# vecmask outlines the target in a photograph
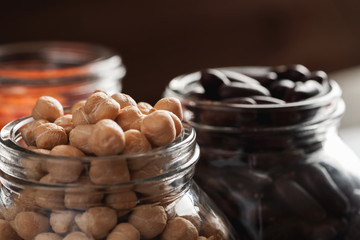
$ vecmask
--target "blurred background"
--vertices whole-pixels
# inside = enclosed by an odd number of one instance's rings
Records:
[[[352,71],[351,77],[343,70],[356,68],[360,63],[360,29],[358,25],[360,21],[360,1],[352,0],[298,0],[288,1],[284,0],[220,1],[211,0],[155,1],[118,1],[114,0],[100,1],[91,0],[59,1],[35,0],[31,1],[2,1],[0,9],[0,44],[37,40],[58,40],[90,42],[107,46],[115,50],[122,56],[128,72],[123,82],[123,92],[133,96],[135,100],[153,103],[160,97],[169,80],[178,75],[204,68],[213,67],[244,65],[271,65],[297,63],[304,64],[312,70],[323,70],[339,77],[337,81],[343,86],[352,90],[352,96],[358,96],[353,84],[360,85],[352,80],[360,73]],[[360,125],[359,117],[348,116],[357,108],[355,99],[345,97],[349,108],[342,126]]]

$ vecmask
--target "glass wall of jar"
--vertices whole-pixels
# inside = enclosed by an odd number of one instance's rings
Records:
[[[7,240],[18,239],[32,239],[45,235],[55,237],[50,239],[157,239],[216,239],[237,240],[230,224],[193,180],[195,165],[199,157],[199,148],[195,141],[195,132],[190,126],[185,126],[184,133],[171,144],[140,154],[127,154],[103,157],[66,157],[38,154],[26,149],[19,130],[33,120],[30,116],[8,124],[1,130],[0,149],[0,180],[2,184],[0,194],[0,213],[4,220],[0,220],[0,235],[9,234]]]
[[[84,99],[96,90],[103,90],[112,93],[122,91],[122,86],[121,81],[125,74],[125,68],[119,55],[112,50],[102,46],[85,43],[75,42],[53,42],[29,42],[8,44],[0,46],[0,129],[7,123],[20,117],[31,114],[31,110],[38,98],[44,95],[51,96],[57,99],[65,106],[70,106],[79,100]]]
[[[345,108],[341,95],[341,90],[335,81],[331,80],[324,83],[324,93],[299,101],[275,103],[271,102],[237,103],[203,98],[204,88],[199,81],[202,73],[198,72],[174,78],[169,84],[164,95],[176,97],[181,100],[184,108],[184,120],[194,127],[197,133],[197,141],[200,147],[200,158],[195,175],[195,180],[225,213],[239,234],[241,239],[344,239],[351,240],[360,239],[360,161],[355,155],[341,140],[337,134],[338,125]],[[276,81],[276,77],[271,80],[269,73],[272,68],[264,67],[239,68],[216,69],[222,71],[236,71],[256,79],[261,86],[266,86],[265,82]],[[302,84],[308,81],[303,79]]]

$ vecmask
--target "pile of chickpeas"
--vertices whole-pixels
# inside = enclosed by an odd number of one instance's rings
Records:
[[[160,173],[150,171],[147,163],[141,162],[129,163],[126,159],[112,160],[106,159],[106,156],[144,153],[171,143],[183,133],[182,120],[183,116],[181,104],[177,99],[169,97],[160,99],[154,106],[144,102],[137,102],[127,94],[117,93],[110,95],[102,91],[95,91],[92,95],[74,105],[67,114],[64,114],[63,106],[54,98],[47,96],[40,97],[33,109],[32,114],[34,120],[21,129],[21,134],[28,150],[42,154],[60,156],[46,161],[21,160],[26,178],[41,184],[84,185],[84,188],[59,191],[39,188],[34,191],[25,188],[14,198],[12,204],[0,209],[0,240],[88,240],[92,239],[121,240],[157,239],[166,240],[188,240],[225,239],[215,228],[201,224],[200,219],[169,214],[161,204],[138,204],[137,192],[129,187],[120,187],[116,188],[117,184],[150,177]],[[114,184],[114,190],[107,194],[90,190],[85,186],[108,185]],[[65,161],[66,157],[77,158],[93,156],[86,169],[81,161]],[[137,189],[145,191],[150,189]]]

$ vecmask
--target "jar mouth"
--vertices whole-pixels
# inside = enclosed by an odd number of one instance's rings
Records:
[[[311,98],[296,102],[292,102],[283,104],[256,104],[252,105],[248,104],[223,103],[221,102],[191,99],[187,98],[186,94],[192,89],[200,86],[199,80],[200,78],[200,72],[199,71],[191,73],[180,75],[171,80],[167,87],[165,91],[175,95],[185,103],[189,105],[195,105],[200,106],[206,108],[223,108],[236,110],[237,109],[277,109],[300,108],[302,109],[307,108],[311,108],[315,106],[323,106],[327,104],[333,100],[341,97],[342,92],[338,84],[334,80],[330,80],[330,88],[329,92],[321,96]],[[217,69],[221,70],[232,70],[240,72],[244,71],[244,69],[257,70],[257,69],[264,70],[269,68],[267,67],[225,67]]]
[[[329,90],[322,95],[306,99],[301,101],[282,104],[243,104],[225,103],[216,101],[196,99],[188,96],[189,92],[202,87],[199,81],[201,73],[199,71],[188,74],[181,75],[171,80],[165,90],[164,95],[179,98],[185,108],[184,115],[185,120],[194,126],[200,126],[207,129],[221,128],[233,130],[236,129],[264,128],[281,127],[295,125],[307,125],[316,122],[320,122],[329,118],[343,114],[344,110],[343,102],[341,98],[342,92],[338,84],[333,80],[329,80]],[[216,69],[223,70],[230,70],[237,71],[241,73],[245,71],[266,71],[270,67],[225,67]],[[207,119],[203,116],[211,112],[214,114],[212,118]],[[218,121],[214,120],[216,117],[220,119],[226,117],[225,121]]]
[[[126,182],[110,184],[101,184],[91,185],[91,187],[100,188],[105,186],[118,186],[131,185],[168,178],[186,171],[192,168],[198,160],[199,154],[199,150],[195,140],[196,136],[195,130],[187,124],[184,124],[184,128],[183,132],[175,141],[168,145],[156,148],[144,153],[130,154],[124,154],[109,156],[91,156],[79,157],[57,156],[37,153],[24,148],[20,131],[20,129],[33,120],[32,116],[27,116],[11,122],[4,126],[0,133],[0,156],[7,156],[0,158],[0,170],[6,174],[16,178],[40,185],[49,185],[30,180],[24,178],[23,167],[21,163],[22,158],[28,161],[43,162],[60,160],[70,164],[76,162],[81,162],[84,166],[88,166],[92,162],[96,160],[100,161],[104,161],[104,163],[125,161],[129,164],[135,164],[140,161],[148,161],[149,164],[156,160],[163,159],[171,159],[162,166],[161,174]],[[83,185],[57,183],[50,186],[67,187],[71,186],[75,188],[83,187]]]
[[[56,84],[56,79],[63,79],[58,83],[63,83],[64,79],[104,72],[115,69],[120,69],[120,77],[125,76],[125,69],[123,65],[121,57],[112,50],[106,47],[100,45],[78,42],[54,41],[41,41],[37,42],[23,42],[1,45],[0,48],[0,84],[7,84],[11,85],[20,84],[26,84],[24,85],[46,83],[51,79],[51,84]]]

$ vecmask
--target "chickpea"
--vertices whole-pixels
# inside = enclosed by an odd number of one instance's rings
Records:
[[[86,100],[81,100],[77,102],[71,107],[70,113],[71,112],[72,115],[75,111],[76,110],[81,107],[84,107]]]
[[[122,128],[118,125],[112,120],[108,119],[103,119],[96,123],[89,139],[89,145],[92,149],[93,153],[98,156],[106,156],[119,154],[123,150],[125,146],[125,137]]]
[[[30,147],[32,148],[28,147],[29,151],[30,150],[37,153],[41,154],[45,154],[49,155],[50,154],[50,150],[49,149],[45,149],[37,148],[34,146]]]
[[[1,208],[1,214],[4,218],[4,219],[9,221],[14,220],[17,214],[21,212],[28,211],[33,211],[35,207],[36,203],[35,202],[35,196],[36,192],[32,190],[28,189],[30,190],[22,190],[19,194],[15,196],[13,201],[9,206]]]
[[[47,149],[51,149],[56,146],[59,145],[67,144],[68,140],[67,134],[63,128],[53,123],[43,123],[45,124],[38,125],[33,131],[35,137],[36,145],[39,148]]]
[[[45,232],[49,232],[50,229],[49,220],[48,218],[38,213],[32,212],[20,212],[16,217],[12,224],[15,230],[20,237],[25,240],[32,240],[39,234]]]
[[[85,113],[84,108],[83,106],[78,108],[73,112],[72,117],[72,121],[74,126],[90,124],[90,120],[87,114]]]
[[[55,233],[62,234],[69,232],[71,226],[69,225],[73,225],[74,220],[76,213],[73,211],[53,211],[50,216],[50,224],[52,228],[52,229]]]
[[[196,240],[198,237],[198,231],[193,224],[189,221],[181,217],[176,217],[173,219],[169,220],[161,237],[161,240],[177,240],[188,239],[192,239]]]
[[[110,96],[103,92],[99,91],[92,94],[86,101],[84,108],[85,113],[88,115],[91,123],[96,123],[101,120],[104,119],[109,119],[114,120],[117,116],[119,112],[120,108],[120,107],[119,103],[112,98]]]
[[[93,207],[101,205],[101,204],[104,194],[100,192],[92,190],[87,187],[93,185],[88,179],[87,177],[83,177],[73,184],[80,187],[69,188],[65,190],[64,203],[65,205],[68,209],[85,210],[91,207]]]
[[[90,137],[92,133],[94,126],[95,125],[90,124],[88,125],[79,125],[74,128],[70,133],[69,138],[70,145],[71,145],[79,149],[85,153],[90,154],[92,153],[92,151],[91,147],[88,142],[88,140]]]
[[[145,135],[152,145],[157,146],[162,146],[171,143],[175,139],[176,135],[176,131],[174,122],[172,118],[169,113],[170,112],[165,111],[157,110],[148,115],[145,116],[141,124],[141,132]]]
[[[69,145],[57,145],[59,146],[55,146],[50,152],[50,155],[59,156],[80,157],[82,157],[86,155],[80,150],[73,146]]]
[[[85,233],[81,232],[73,232],[69,234],[62,240],[92,240],[93,238],[88,237]]]
[[[171,97],[166,97],[161,99],[154,105],[155,110],[156,109],[161,110],[166,110],[171,112],[175,114],[180,120],[181,122],[183,119],[183,114],[181,102],[177,98]]]
[[[116,226],[117,222],[117,216],[116,211],[110,208],[106,207],[96,207],[88,209],[85,213],[76,215],[75,220],[76,223],[82,231],[88,234],[96,239],[100,239],[106,237],[109,232]]]
[[[174,113],[170,112],[169,111],[171,118],[172,116],[172,120],[173,119],[176,131],[176,137],[180,135],[183,129],[183,126],[181,121]]]
[[[164,170],[164,160],[166,163],[166,159],[165,159],[159,158],[161,159],[157,159],[150,162],[142,168],[138,170],[131,172],[131,180],[139,180],[152,178],[159,175],[163,174]],[[167,189],[167,183],[163,181],[159,180],[154,180],[152,181],[145,181],[140,183],[135,186],[135,191],[139,193],[143,194],[147,196],[152,196],[156,195],[160,196],[162,192],[166,191]]]
[[[123,108],[122,108],[119,113],[119,114],[115,120],[120,127],[125,131],[129,130],[130,129],[135,129],[140,130],[141,122],[143,118],[143,114],[141,112],[137,107],[138,106],[128,106]]]
[[[0,240],[17,240],[21,239],[19,237],[8,221],[1,219],[0,220]]]
[[[58,118],[54,121],[55,124],[63,128],[68,135],[70,132],[74,127],[72,120],[72,115],[68,114],[63,116],[62,116]]]
[[[210,213],[206,216],[206,217],[204,221],[202,222],[201,231],[202,235],[209,238],[210,239],[227,239],[226,234],[223,230],[227,228],[224,226],[224,222],[221,219],[214,215]]]
[[[161,206],[143,205],[134,209],[133,213],[129,217],[128,222],[135,227],[139,231],[142,238],[147,239],[151,239],[159,235],[165,228],[167,221],[167,215],[164,208]]]
[[[135,129],[131,129],[124,132],[125,139],[125,146],[123,150],[124,155],[125,154],[134,153],[140,153],[149,151],[152,149],[151,145],[143,133]]]
[[[25,142],[28,146],[35,146],[36,144],[35,137],[33,132],[36,127],[40,125],[45,123],[49,123],[49,121],[42,119],[38,119],[40,120],[36,120],[29,123],[23,128],[20,131],[22,137]]]
[[[41,96],[37,101],[32,111],[32,115],[35,120],[42,119],[48,120],[49,122],[53,122],[64,114],[63,107],[59,101],[52,97],[48,96]]]
[[[111,96],[114,100],[118,102],[121,108],[123,108],[129,106],[137,106],[137,104],[135,100],[130,96],[126,94],[122,93],[116,93]]]
[[[68,183],[76,181],[80,176],[84,168],[81,161],[79,160],[54,159],[48,159],[46,165],[47,169],[52,178],[61,183]],[[86,155],[81,151],[75,147],[70,145],[58,145],[53,148],[50,152],[51,155],[62,156],[81,157]]]
[[[198,231],[202,230],[201,229],[201,225],[202,221],[199,215],[195,214],[191,214],[187,215],[182,215],[181,217],[189,221],[195,226]],[[192,201],[189,199],[187,199],[187,201]],[[194,208],[193,211],[196,211]],[[185,200],[184,197],[183,199]]]
[[[23,168],[24,168],[24,172],[28,179],[34,180],[38,180],[46,174],[46,170],[45,172],[43,168],[43,163],[41,160],[37,159],[29,159],[23,158],[25,159],[21,159],[21,163]],[[31,150],[34,151],[36,150]],[[46,151],[48,151],[47,149]]]
[[[64,209],[64,193],[63,191],[59,189],[55,189],[51,188],[52,189],[39,189],[36,191],[35,200],[37,205],[43,208],[50,209],[55,209],[59,210]],[[40,179],[40,183],[53,184],[59,183],[49,174]]]
[[[126,159],[118,159],[114,160],[110,159],[102,159],[104,160],[98,159],[100,160],[92,160],[90,165],[89,176],[92,182],[96,184],[111,184],[127,182],[130,180],[130,174],[128,168]]]
[[[31,151],[41,154],[50,155],[50,150],[46,149],[36,148],[35,146],[35,149],[31,149]],[[37,161],[40,162],[41,168],[41,170],[45,173],[47,173],[46,165],[46,161],[43,161],[40,159]]]
[[[41,233],[37,235],[34,239],[35,240],[62,240],[63,238],[59,235],[55,233],[47,232],[49,233]]]
[[[108,236],[106,239],[107,240],[140,240],[140,234],[138,230],[132,225],[128,223],[119,223]]]
[[[147,115],[148,114],[155,110],[149,103],[145,102],[138,102],[137,105],[138,108],[142,113],[143,114]]]
[[[107,195],[105,199],[105,203],[109,206],[117,210],[129,210],[135,207],[137,203],[137,197],[134,191],[128,191],[126,192],[112,193]]]

